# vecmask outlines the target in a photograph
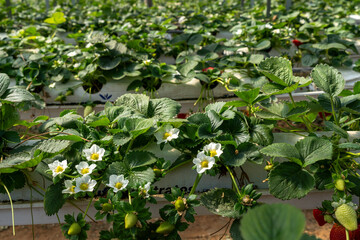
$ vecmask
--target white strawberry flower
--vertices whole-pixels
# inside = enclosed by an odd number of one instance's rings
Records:
[[[149,182],[147,183],[143,186],[138,187],[140,188],[139,196],[140,195],[144,197],[144,198],[148,198],[150,196],[148,192],[150,189],[150,187],[151,183]]]
[[[198,153],[196,158],[193,159],[193,162],[196,166],[196,170],[198,173],[199,174],[205,172],[205,171],[210,169],[214,166],[215,162],[215,158],[214,158],[210,156],[205,155],[205,153],[203,152],[199,152],[201,153]]]
[[[77,186],[73,185],[73,181],[69,180],[65,180],[65,187],[66,187],[62,192],[62,193],[75,194],[75,187]]]
[[[67,168],[68,167],[67,162],[67,160],[64,160],[61,162],[57,160],[56,161],[52,162],[54,163],[48,164],[49,169],[52,171],[52,176],[55,177],[58,175],[59,175],[64,172]]]
[[[153,60],[144,60],[143,63],[145,65],[150,65],[152,61]]]
[[[91,192],[93,191],[95,186],[97,182],[96,181],[91,179],[89,175],[81,177],[75,179],[76,182],[75,193],[82,192]]]
[[[93,144],[90,149],[84,149],[83,151],[87,160],[90,161],[101,161],[103,156],[105,152],[105,149],[103,148],[101,148],[95,144]]]
[[[74,167],[77,169],[78,173],[84,176],[89,175],[91,174],[96,167],[96,164],[91,164],[89,167],[89,164],[87,162],[83,161],[81,162],[77,165]]]
[[[154,134],[157,140],[157,144],[161,144],[161,143],[165,142],[165,143],[174,139],[178,138],[180,130],[176,128],[174,128],[169,124],[164,126],[161,129]]]
[[[129,182],[129,181],[124,178],[124,175],[111,175],[109,178],[109,184],[105,184],[108,186],[112,188],[113,188],[114,193],[115,193],[124,189],[125,189]]]
[[[221,144],[219,143],[213,143],[213,142],[209,144],[204,147],[204,152],[210,156],[211,157],[220,157],[220,155],[224,152],[221,149]]]

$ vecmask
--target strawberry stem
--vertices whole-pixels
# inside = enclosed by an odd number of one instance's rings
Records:
[[[346,240],[350,240],[349,235],[349,233],[347,229],[345,229],[346,235]]]

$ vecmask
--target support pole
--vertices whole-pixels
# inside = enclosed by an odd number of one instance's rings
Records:
[[[267,0],[266,16],[266,17],[270,17],[271,9],[271,0]]]
[[[149,8],[153,6],[153,1],[151,0],[145,0],[145,2]]]
[[[289,11],[292,5],[292,0],[286,0],[286,11]]]
[[[46,4],[46,13],[48,13],[50,6],[49,0],[45,0]]]
[[[12,18],[11,4],[10,0],[6,0],[5,2],[7,10],[8,18]]]

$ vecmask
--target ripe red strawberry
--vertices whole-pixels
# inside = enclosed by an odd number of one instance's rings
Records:
[[[322,226],[326,224],[326,221],[324,220],[324,216],[322,211],[318,209],[313,209],[313,215],[315,219],[319,225],[320,226]]]
[[[295,39],[292,41],[295,46],[298,47],[304,43],[296,39]]]
[[[202,69],[202,72],[206,72],[210,70],[214,70],[214,67],[210,67]]]
[[[330,235],[330,240],[346,240],[346,237],[345,228],[341,225],[334,223],[334,224],[331,230]],[[355,240],[354,237],[354,233],[350,231],[349,232],[349,240]]]
[[[354,240],[360,240],[360,223],[358,226],[358,229],[352,232],[353,234],[353,236]]]

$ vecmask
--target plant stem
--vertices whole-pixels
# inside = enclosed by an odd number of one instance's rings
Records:
[[[30,209],[31,213],[32,231],[33,240],[35,240],[35,236],[34,223],[33,209],[32,198],[32,189],[30,186]]]
[[[86,209],[84,214],[87,215],[87,213],[89,209],[94,197],[92,197],[89,202]]]
[[[197,186],[201,179],[203,174],[198,174],[196,178],[192,188],[189,194],[189,196],[193,194],[194,194],[195,190],[196,190]]]
[[[14,215],[14,211],[12,199],[10,193],[8,189],[5,185],[4,183],[0,182],[1,185],[3,186],[7,193],[9,198],[11,207],[12,219],[13,235],[14,237],[15,235],[15,226]]]
[[[84,213],[84,215],[88,217],[88,218],[94,222],[96,222],[92,217],[86,214],[85,213],[85,212],[74,203],[72,201],[68,200],[68,202],[76,208],[83,213]]]
[[[135,138],[131,140],[128,146],[124,155],[124,158],[130,150],[132,146],[135,139]]]
[[[181,163],[166,171],[165,174],[169,174],[167,173],[171,172],[179,167],[184,165],[192,161],[191,160],[190,158],[189,160],[187,160]]]
[[[230,168],[226,165],[224,165],[228,171],[232,180],[233,184],[235,187],[237,191],[239,197],[241,197],[241,193],[239,189],[233,174]]]
[[[350,240],[349,235],[349,233],[347,229],[345,229],[346,235],[346,240]]]
[[[128,191],[128,195],[130,206],[132,203],[132,201],[130,191]]]
[[[62,231],[63,236],[65,236],[65,232],[61,229],[61,223],[58,213],[55,213],[60,227],[61,233]]]
[[[306,116],[304,117],[305,116],[300,116],[300,117],[309,131],[309,132],[313,132],[313,130],[311,126],[311,122],[308,120]],[[292,102],[294,107],[296,107],[296,104],[291,93],[291,91],[289,94],[291,101]],[[309,124],[310,122],[310,126]]]
[[[335,123],[339,126],[340,126],[339,123],[339,122],[336,115],[334,105],[333,99],[331,96],[330,99],[332,111],[333,117],[334,115]]]
[[[27,141],[32,139],[36,137],[38,137],[49,134],[55,133],[59,134],[63,134],[73,136],[74,134],[63,132],[58,132],[54,131],[56,132],[47,132],[39,134],[34,135],[28,138],[17,144],[14,148],[15,148]],[[92,141],[81,137],[79,137],[83,140],[89,142],[90,142]]]

